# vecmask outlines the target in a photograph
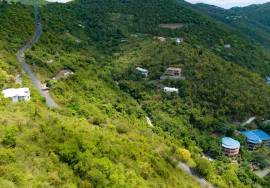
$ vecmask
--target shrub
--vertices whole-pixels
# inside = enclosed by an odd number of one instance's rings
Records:
[[[116,128],[116,129],[119,134],[123,134],[127,133],[129,129],[128,128],[127,126],[122,125],[118,125]]]
[[[10,149],[1,148],[0,151],[0,165],[8,164],[11,163],[16,162],[16,157],[12,150]]]
[[[16,134],[14,129],[8,129],[5,134],[4,138],[2,140],[2,144],[8,147],[15,147],[16,145]]]
[[[181,160],[185,162],[187,162],[191,160],[191,154],[188,150],[181,148],[177,150],[177,154],[180,160]]]
[[[213,167],[209,160],[202,158],[200,158],[196,160],[197,168],[197,169],[201,175],[203,175],[205,177],[209,176],[212,172],[213,173],[214,168]]]
[[[102,125],[100,124],[105,123],[105,119],[98,117],[94,117],[93,121],[91,122],[95,125]]]

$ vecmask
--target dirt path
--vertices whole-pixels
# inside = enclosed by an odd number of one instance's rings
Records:
[[[57,103],[55,102],[49,94],[48,92],[42,90],[42,84],[40,80],[36,77],[31,68],[26,62],[25,59],[25,52],[31,48],[35,43],[37,43],[42,33],[42,27],[40,19],[38,12],[38,8],[36,6],[35,9],[35,33],[32,39],[19,49],[16,55],[17,57],[17,59],[20,63],[24,72],[29,76],[32,81],[34,85],[41,95],[45,98],[47,106],[51,108],[55,108],[58,107]]]
[[[148,116],[146,116],[146,120],[148,125],[150,126],[148,127],[154,127],[151,120]]]
[[[185,172],[193,176],[197,182],[201,185],[202,188],[213,188],[215,187],[208,182],[208,181],[203,178],[200,177],[187,165],[185,163],[179,162],[177,166],[178,169],[180,169]]]

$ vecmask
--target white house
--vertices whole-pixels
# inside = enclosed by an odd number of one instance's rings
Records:
[[[176,38],[176,41],[175,41],[177,45],[178,45],[184,42],[184,39],[182,38]]]
[[[225,43],[224,48],[229,48],[227,49],[231,48],[231,45],[230,44],[226,44]]]
[[[29,88],[8,88],[10,89],[6,89],[2,91],[2,92],[4,96],[4,98],[11,98],[13,103],[15,103],[19,101],[29,101],[30,99],[30,92]]]
[[[145,69],[138,67],[137,66],[136,70],[138,73],[146,77],[148,76],[148,73],[149,71]]]
[[[164,92],[169,94],[170,93],[177,93],[178,94],[179,93],[179,89],[175,88],[165,87],[163,88]]]

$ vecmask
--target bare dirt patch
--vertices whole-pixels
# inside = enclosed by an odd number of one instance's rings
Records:
[[[184,24],[180,23],[168,23],[166,24],[159,24],[159,27],[162,28],[170,29],[175,30],[176,29],[180,29],[184,27]]]
[[[54,78],[53,76],[53,80],[59,80],[63,78],[64,79],[68,78],[68,77],[73,75],[74,73],[72,70],[68,69],[65,69],[61,70]]]

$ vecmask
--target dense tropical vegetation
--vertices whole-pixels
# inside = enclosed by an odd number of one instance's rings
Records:
[[[86,187],[194,187],[199,186],[194,179],[177,168],[177,161],[185,162],[214,185],[218,187],[245,187],[270,186],[269,177],[260,178],[253,173],[251,166],[263,168],[269,165],[269,148],[263,147],[255,152],[248,151],[244,139],[238,132],[249,127],[239,127],[238,123],[254,115],[261,119],[270,119],[270,89],[263,77],[269,73],[269,57],[262,48],[242,36],[173,0],[145,1],[78,0],[67,4],[48,4],[39,8],[42,19],[43,34],[39,42],[26,55],[26,59],[41,80],[50,86],[50,93],[61,107],[60,109],[48,109],[27,76],[23,74],[23,85],[31,88],[32,98],[30,103],[13,104],[7,99],[0,98],[0,169],[0,187]],[[20,67],[15,57],[16,50],[30,38],[34,31],[33,6],[0,2],[0,84],[1,88],[18,87],[15,76],[20,73]],[[241,153],[234,164],[221,153],[220,138],[224,135],[231,136],[241,141]],[[161,81],[159,78],[169,66],[182,67],[185,80],[172,81],[168,80]],[[56,81],[52,79],[62,69],[71,69],[75,75]],[[159,28],[160,23],[184,23],[184,28],[174,30]],[[149,78],[143,78],[134,72],[137,65],[150,70]],[[162,92],[162,86],[179,87],[179,94],[167,95]],[[261,124],[259,120],[252,128],[259,127],[269,132],[269,125]],[[175,37],[184,37],[184,43],[180,45],[175,44]],[[149,116],[155,127],[150,127],[146,122],[145,116]],[[160,42],[156,36],[166,37],[166,42]],[[232,44],[230,49],[223,48],[226,43]],[[211,157],[215,161],[209,161],[205,156]]]
[[[222,22],[233,29],[247,36],[250,40],[254,40],[262,45],[269,51],[270,39],[270,26],[269,22],[270,16],[269,18],[270,12],[270,3],[266,3],[259,5],[252,5],[247,7],[239,8],[234,8],[227,10],[217,7],[204,4],[198,4],[193,6],[193,8],[197,9]]]

